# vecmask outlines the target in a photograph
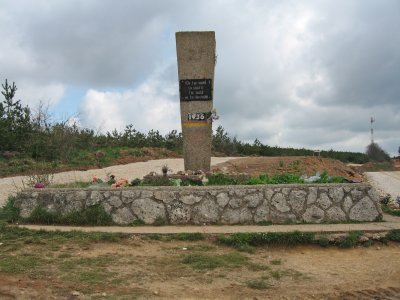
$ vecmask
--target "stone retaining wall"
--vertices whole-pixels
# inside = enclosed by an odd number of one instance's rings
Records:
[[[40,206],[50,211],[64,214],[74,211],[81,210],[100,203],[117,224],[128,224],[139,219],[146,224],[152,224],[157,221],[167,224],[255,224],[261,222],[270,222],[278,224],[290,222],[298,223],[303,222],[309,223],[363,221],[373,221],[382,219],[382,213],[376,192],[367,184],[305,184],[300,185],[269,185],[247,186],[167,187],[143,187],[119,189],[104,188],[94,189],[60,189],[26,190],[19,193],[16,200],[16,206],[20,208],[22,217],[28,217],[34,208]]]

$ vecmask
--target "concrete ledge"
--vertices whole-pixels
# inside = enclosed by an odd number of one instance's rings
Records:
[[[300,185],[270,185],[236,186],[178,187],[142,187],[118,189],[104,188],[76,189],[35,189],[25,190],[17,194],[16,206],[20,208],[22,217],[28,217],[35,207],[39,206],[56,213],[63,214],[81,210],[100,203],[112,217],[115,224],[128,224],[140,219],[146,224],[162,223],[167,224],[255,224],[263,222],[268,222],[276,224],[293,223],[319,223],[360,222],[382,220],[382,213],[377,194],[369,184],[302,184]]]

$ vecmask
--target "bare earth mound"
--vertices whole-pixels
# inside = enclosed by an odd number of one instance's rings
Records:
[[[261,174],[273,175],[276,174],[288,173],[311,176],[319,172],[327,171],[330,176],[341,176],[347,179],[357,181],[363,181],[362,175],[350,167],[340,161],[328,158],[304,156],[295,156],[293,157],[253,157],[239,158],[215,165],[212,169],[216,172],[231,173],[246,173],[252,176],[257,176]]]

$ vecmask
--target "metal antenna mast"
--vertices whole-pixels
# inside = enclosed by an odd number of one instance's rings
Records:
[[[370,130],[371,132],[371,144],[375,143],[374,142],[373,135],[373,124],[375,121],[375,120],[372,116],[370,120],[371,126]]]

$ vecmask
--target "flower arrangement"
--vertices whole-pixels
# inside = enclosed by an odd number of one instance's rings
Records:
[[[111,187],[117,188],[120,187],[124,187],[128,186],[128,180],[124,178],[122,178],[117,180],[116,179],[115,183],[111,184]]]

